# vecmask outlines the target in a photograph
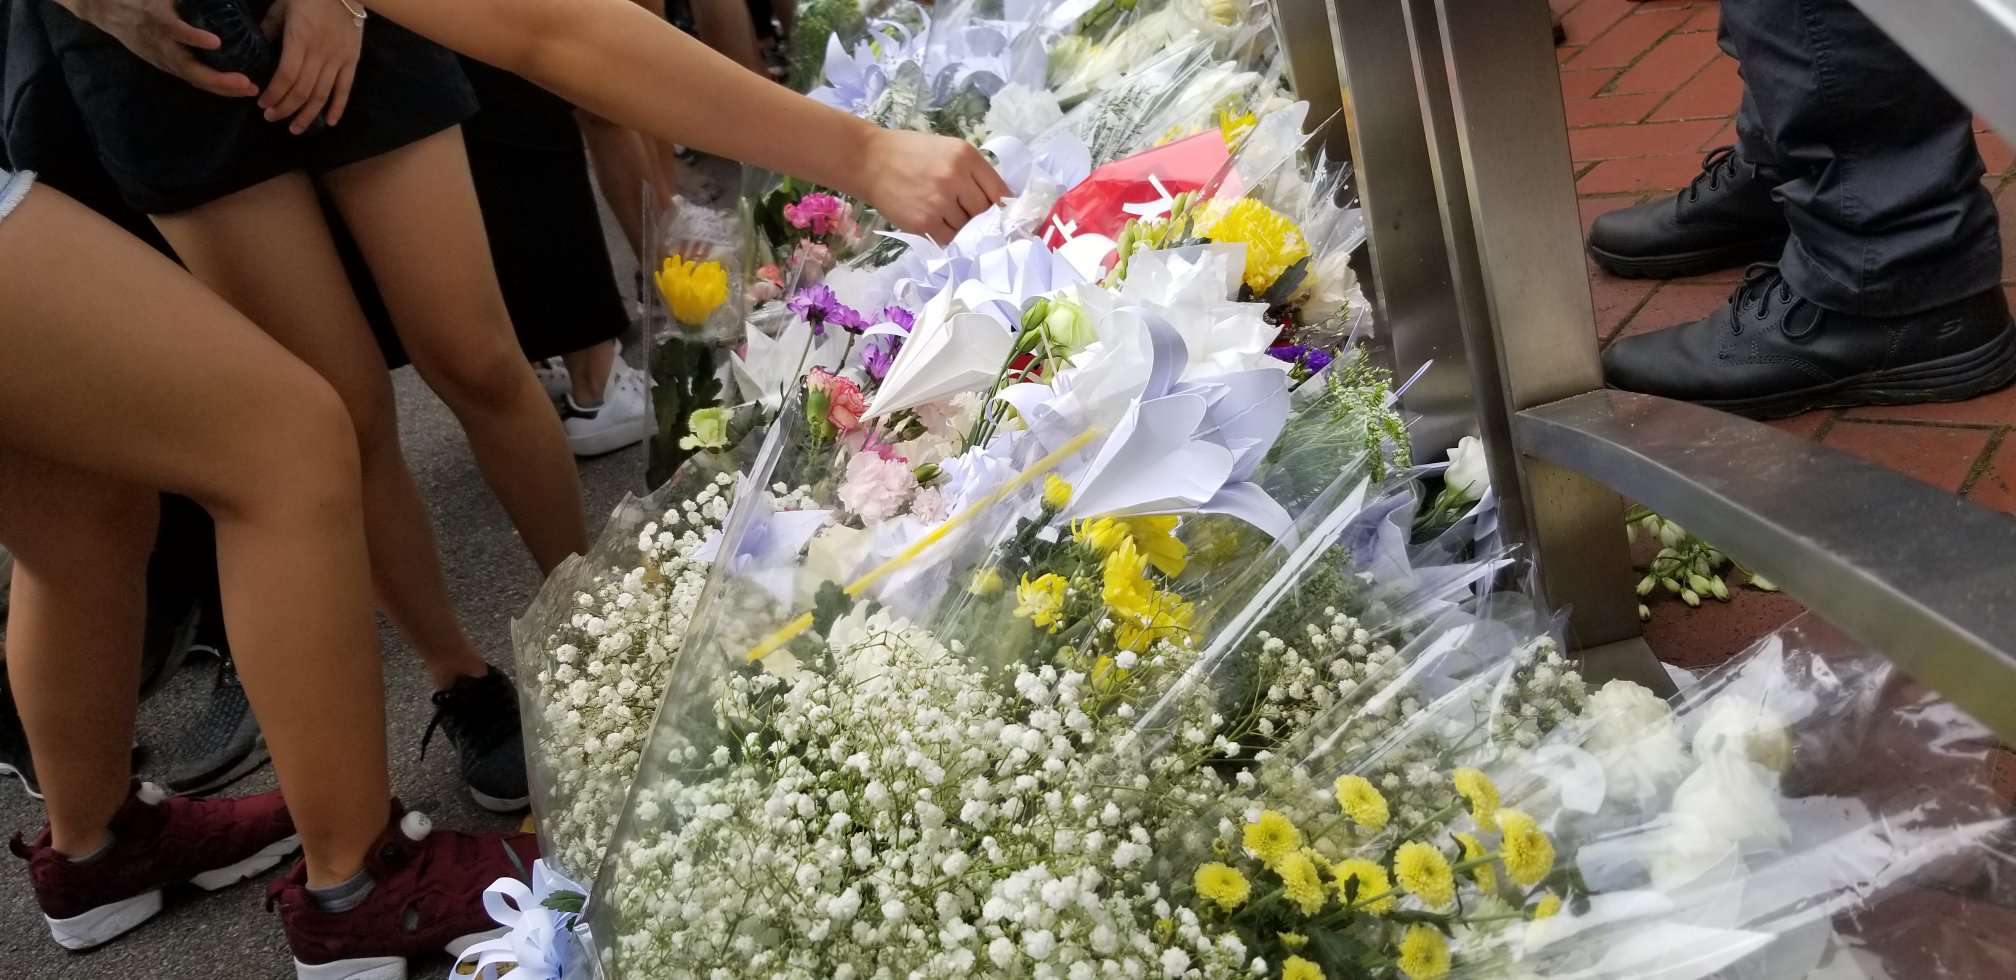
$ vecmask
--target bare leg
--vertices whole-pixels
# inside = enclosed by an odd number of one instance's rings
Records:
[[[548,573],[569,555],[587,551],[587,529],[579,477],[560,421],[519,348],[494,269],[460,131],[454,129],[329,174],[324,181],[366,258],[415,367],[460,420],[482,471],[542,570]]]
[[[356,445],[343,404],[325,381],[153,251],[62,196],[38,188],[0,229],[0,355],[16,373],[0,390],[0,468],[25,455],[41,459],[47,479],[77,472],[71,493],[126,514],[118,483],[185,494],[205,506],[216,522],[223,593],[238,665],[306,850],[310,885],[327,886],[351,876],[384,826],[388,798],[382,682],[371,610]],[[9,664],[54,814],[76,812],[64,796],[101,800],[124,789],[133,685],[129,680],[138,649],[106,647],[111,628],[71,643],[61,620],[33,609],[43,583],[66,581],[61,565],[44,570],[29,556],[31,629],[9,646]],[[64,676],[90,676],[129,704],[112,722],[79,712],[100,702],[48,709],[78,695]],[[0,512],[31,522],[42,506],[10,497]],[[94,737],[108,739],[80,760],[61,746]],[[65,827],[68,841],[103,833],[99,827]],[[205,359],[202,373],[183,370],[192,356]],[[0,535],[15,537],[15,520]],[[106,289],[108,271],[120,288]]]
[[[17,558],[7,634],[16,652],[9,679],[24,695],[18,708],[31,737],[47,800],[53,847],[73,858],[94,852],[104,841],[106,826],[127,795],[146,598],[146,567],[157,515],[157,495],[145,489],[79,473],[71,468],[0,449],[0,536]],[[64,736],[34,738],[35,733],[57,731]]]
[[[155,220],[190,270],[319,373],[341,394],[355,428],[363,469],[363,492],[374,579],[383,608],[423,659],[437,688],[445,688],[460,676],[482,676],[489,668],[462,629],[447,590],[429,514],[400,447],[392,388],[385,366],[349,284],[308,178],[294,173],[183,213]]]
[[[761,56],[752,19],[745,0],[693,0],[691,6],[696,36],[710,47],[760,75],[767,75],[766,66]]]
[[[563,360],[569,372],[575,403],[585,408],[600,404],[604,397],[616,358],[616,345],[611,341],[595,345],[584,350],[564,355]]]

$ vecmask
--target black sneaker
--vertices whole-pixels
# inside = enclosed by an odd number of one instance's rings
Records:
[[[200,796],[217,792],[263,766],[271,756],[230,657],[217,650],[198,647],[195,652],[208,653],[218,658],[217,675],[208,701],[196,722],[191,726],[175,754],[176,763],[167,776],[165,786],[177,795]]]
[[[1779,418],[1822,408],[1964,400],[2007,387],[2016,376],[2016,331],[2005,296],[1999,287],[1919,314],[1897,317],[1864,317],[1823,309],[1796,295],[1774,265],[1754,267],[1723,309],[1700,321],[1617,341],[1603,354],[1604,377],[1610,387],[1689,401],[1755,418]]]
[[[437,727],[446,733],[459,752],[461,774],[476,804],[491,812],[508,813],[524,810],[530,803],[518,695],[509,676],[493,666],[485,677],[461,677],[450,688],[432,695],[437,710],[422,740],[422,757]]]
[[[20,780],[25,791],[35,799],[42,799],[26,735],[4,673],[4,662],[0,662],[0,776],[12,776]]]
[[[1738,156],[1734,147],[1722,147],[1707,154],[1702,171],[1687,188],[1673,196],[1602,215],[1592,224],[1587,249],[1596,264],[1615,275],[1631,278],[1677,278],[1778,259],[1789,234],[1787,220],[1771,193],[1780,181],[1774,172],[1750,165]]]

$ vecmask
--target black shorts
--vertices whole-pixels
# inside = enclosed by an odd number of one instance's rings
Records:
[[[50,4],[46,24],[57,57],[104,165],[130,206],[150,214],[169,214],[200,206],[293,171],[319,175],[405,146],[465,122],[478,109],[475,98],[454,54],[381,17],[369,19],[348,107],[340,125],[295,137],[282,122],[266,123],[254,98],[230,99],[207,94],[146,64],[110,37]],[[263,14],[271,0],[250,0],[255,12]]]

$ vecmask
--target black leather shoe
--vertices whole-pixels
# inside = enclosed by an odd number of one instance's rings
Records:
[[[1589,233],[1588,250],[1597,265],[1616,275],[1631,278],[1676,278],[1777,259],[1789,234],[1786,221],[1771,192],[1779,181],[1773,173],[1743,162],[1732,147],[1720,147],[1705,158],[1702,173],[1677,195],[1599,216]]]
[[[1912,316],[1862,317],[1823,309],[1797,296],[1773,265],[1754,267],[1725,307],[1704,320],[1617,341],[1603,355],[1604,374],[1609,387],[1689,401],[1755,418],[1777,418],[1822,408],[1964,400],[2001,389],[2016,379],[2016,330],[2000,287]]]

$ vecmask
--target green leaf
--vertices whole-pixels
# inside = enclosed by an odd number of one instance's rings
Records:
[[[546,899],[542,902],[542,906],[553,911],[576,915],[580,914],[585,906],[586,896],[577,892],[563,890],[550,893]]]
[[[853,607],[854,601],[838,583],[826,582],[820,588],[815,596],[813,615],[813,631],[821,635],[828,633],[834,622]]]
[[[689,419],[694,411],[716,405],[722,392],[711,347],[675,336],[660,344],[651,357],[651,374],[655,385],[652,396],[658,431],[649,445],[646,478],[647,489],[662,486],[695,451],[679,447],[680,440],[691,434]]]

